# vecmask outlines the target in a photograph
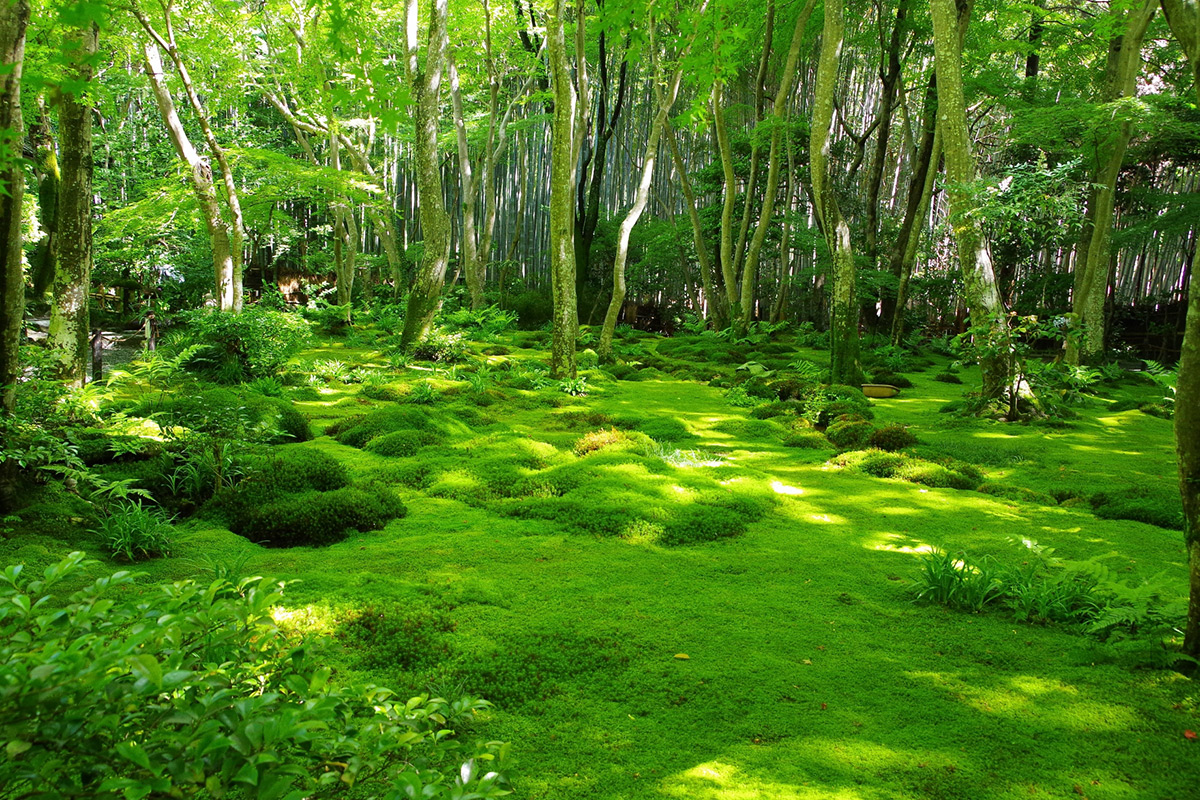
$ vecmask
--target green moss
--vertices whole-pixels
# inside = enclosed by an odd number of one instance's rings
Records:
[[[868,421],[856,415],[847,414],[839,417],[828,426],[825,434],[831,443],[841,449],[858,449],[866,445],[876,432],[874,426]]]
[[[310,491],[285,495],[261,505],[240,505],[230,516],[230,529],[256,543],[271,547],[316,546],[327,545],[343,540],[350,530],[369,531],[382,529],[390,520],[406,515],[407,509],[397,496],[382,487],[359,488],[346,487],[329,491]]]
[[[344,427],[336,436],[338,442],[354,447],[363,447],[373,439],[382,435],[403,430],[416,431],[429,431],[434,427],[430,413],[422,407],[412,406],[390,407],[372,412],[359,419],[355,424]]]
[[[381,456],[394,457],[408,457],[416,455],[421,448],[437,442],[439,437],[429,431],[407,430],[402,430],[380,435],[367,442],[363,449]]]

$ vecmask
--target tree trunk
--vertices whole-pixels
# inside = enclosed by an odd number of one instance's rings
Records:
[[[851,248],[849,225],[841,215],[831,175],[830,150],[836,85],[844,32],[844,8],[842,0],[827,0],[815,88],[810,137],[810,166],[814,208],[819,225],[833,258],[833,282],[831,320],[831,382],[852,385],[861,384],[862,376],[859,355],[858,305],[856,295],[856,269]]]
[[[235,310],[235,268],[229,223],[222,216],[209,162],[199,156],[182,125],[166,83],[158,47],[152,40],[144,45],[147,74],[160,112],[177,153],[189,165],[189,177],[210,237],[217,303],[221,310]]]
[[[931,0],[938,88],[938,116],[942,135],[950,210],[963,280],[963,296],[970,314],[972,326],[985,340],[975,342],[981,353],[980,362],[983,377],[982,396],[988,400],[1002,399],[1010,387],[1009,362],[1007,358],[1009,337],[1004,307],[998,291],[987,241],[978,217],[972,214],[975,208],[971,185],[976,178],[962,82],[960,25],[955,0]]]
[[[908,0],[900,0],[886,55],[887,60],[886,67],[879,70],[882,89],[880,97],[879,125],[873,154],[868,173],[866,208],[866,251],[869,267],[875,269],[878,255],[879,211],[879,196],[887,153],[894,106],[902,67],[900,55],[906,33]]]
[[[1132,122],[1126,117],[1101,132],[1091,177],[1088,206],[1076,276],[1073,303],[1075,322],[1081,329],[1078,335],[1069,337],[1066,358],[1070,364],[1094,363],[1103,357],[1106,334],[1105,306],[1112,272],[1111,238],[1114,221],[1117,181],[1133,130]],[[1102,101],[1109,104],[1134,95],[1142,64],[1141,47],[1148,26],[1159,4],[1157,0],[1146,0],[1139,8],[1119,11],[1125,30],[1110,43]]]
[[[16,383],[20,374],[19,349],[22,338],[25,297],[24,277],[22,270],[22,203],[24,192],[24,172],[17,157],[23,150],[23,126],[20,91],[26,32],[30,11],[28,0],[0,3],[0,62],[8,66],[0,75],[0,144],[8,155],[0,165],[0,181],[5,189],[0,194],[0,234],[3,238],[4,267],[0,279],[0,416],[8,417],[14,412]],[[14,510],[16,503],[17,463],[12,459],[0,460],[0,512]]]
[[[719,299],[714,293],[712,285],[712,264],[708,254],[708,246],[703,233],[702,223],[699,216],[697,200],[683,159],[678,147],[675,130],[668,122],[667,138],[684,198],[693,234],[694,245],[701,275],[701,285],[705,302],[712,306],[711,311],[715,314],[720,306]]]
[[[62,159],[57,218],[59,227],[58,264],[53,285],[53,296],[47,342],[59,377],[74,387],[85,384],[90,353],[89,292],[92,261],[92,108],[80,94],[63,93],[59,116]],[[98,28],[94,23],[71,37],[78,44],[70,70],[72,81],[85,86],[91,83],[92,69],[88,59],[98,50]]]
[[[419,210],[424,240],[424,254],[409,296],[401,342],[401,347],[410,348],[425,337],[439,308],[451,246],[451,220],[445,206],[437,147],[440,85],[446,58],[447,42],[447,0],[431,0],[426,56],[423,71],[419,62],[418,23],[418,0],[407,0],[406,10],[407,48],[407,73],[414,100],[415,134],[414,142],[416,182],[420,201]]]
[[[549,213],[553,316],[551,374],[556,377],[575,377],[577,373],[575,345],[578,323],[576,287],[576,256],[574,244],[574,179],[579,148],[576,143],[583,133],[578,129],[576,104],[586,105],[584,98],[577,98],[569,69],[564,30],[565,0],[555,0],[546,24],[547,51],[554,102],[552,127],[551,174]],[[580,87],[584,86],[586,80],[581,74]],[[583,53],[577,52],[577,57],[582,63]]]
[[[1174,423],[1177,447],[1181,494],[1185,517],[1185,540],[1188,548],[1190,568],[1190,600],[1183,647],[1185,653],[1200,659],[1200,246],[1193,256],[1184,336],[1179,366]],[[1181,45],[1191,65],[1195,90],[1200,97],[1200,3],[1195,0],[1162,0],[1162,7],[1171,29]]]
[[[785,121],[784,114],[795,77],[805,29],[816,0],[808,0],[797,18],[789,50],[772,110],[774,121],[771,132],[767,179],[759,219],[746,256],[741,285],[741,318],[747,325],[753,317],[760,254],[768,231],[773,221],[774,207],[778,189],[783,155]]]

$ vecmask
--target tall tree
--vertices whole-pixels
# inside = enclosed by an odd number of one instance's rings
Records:
[[[1142,43],[1151,20],[1159,4],[1158,0],[1142,0],[1134,7],[1113,3],[1111,24],[1118,32],[1110,41],[1101,95],[1102,113],[1097,125],[1096,138],[1089,178],[1090,188],[1083,234],[1078,248],[1073,299],[1073,310],[1080,334],[1069,337],[1066,358],[1071,363],[1093,363],[1102,357],[1106,338],[1105,308],[1113,265],[1111,240],[1113,231],[1117,183],[1134,128],[1132,115],[1126,105],[1136,92],[1136,81],[1142,69]]]
[[[856,267],[851,246],[849,222],[841,213],[833,181],[830,154],[835,92],[844,36],[844,6],[842,0],[827,0],[813,104],[810,138],[810,167],[813,203],[816,218],[833,258],[833,285],[831,309],[831,380],[836,383],[854,385],[861,383],[862,373],[859,358],[859,310],[856,287]]]
[[[424,254],[409,296],[401,345],[410,348],[427,335],[440,304],[451,248],[451,220],[444,201],[438,146],[438,127],[440,116],[440,93],[448,46],[447,0],[431,0],[424,60],[422,65],[418,32],[419,0],[406,0],[405,13],[406,39],[406,74],[414,104],[414,168],[420,204],[419,211],[424,240]]]
[[[29,0],[6,0],[0,3],[0,63],[6,66],[0,73],[0,149],[5,155],[0,161],[0,236],[2,240],[3,270],[0,274],[0,417],[9,417],[15,408],[17,379],[20,373],[19,348],[22,337],[25,300],[24,279],[22,268],[22,204],[24,193],[24,173],[18,157],[23,147],[23,121],[21,109],[21,83],[26,33],[30,12]],[[11,459],[0,460],[0,511],[7,511],[15,507],[17,463]]]
[[[983,380],[982,395],[987,401],[1003,398],[1010,388],[1008,349],[1009,337],[1005,309],[998,290],[987,240],[978,216],[973,214],[976,204],[972,185],[976,179],[975,162],[971,143],[962,78],[962,60],[959,9],[954,0],[931,0],[938,96],[938,117],[942,135],[950,214],[963,282],[962,293],[976,334]],[[963,24],[969,14],[970,2],[963,3]]]
[[[1189,553],[1190,597],[1183,649],[1190,656],[1200,658],[1200,248],[1196,248],[1192,263],[1185,331],[1179,366],[1174,423],[1178,457],[1180,488],[1185,517],[1185,539]],[[1200,2],[1196,0],[1162,0],[1162,7],[1173,34],[1183,47],[1192,69],[1194,89],[1200,101]]]
[[[553,312],[551,363],[551,375],[575,377],[577,373],[576,342],[578,323],[573,213],[575,184],[574,179],[584,135],[586,109],[588,104],[587,72],[584,46],[585,17],[582,0],[576,4],[575,67],[576,84],[572,80],[565,31],[565,0],[553,0],[546,24],[546,46],[554,103],[552,123],[549,222]]]
[[[59,117],[59,135],[62,158],[56,214],[59,232],[57,249],[58,263],[53,282],[48,344],[59,376],[71,385],[82,385],[86,380],[90,351],[89,298],[92,262],[92,214],[93,192],[92,103],[88,95],[93,74],[92,57],[97,53],[99,29],[94,21],[67,36],[68,81],[61,94]]]

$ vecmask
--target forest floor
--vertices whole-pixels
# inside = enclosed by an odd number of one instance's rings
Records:
[[[491,384],[467,386],[469,375],[405,368],[393,374],[394,399],[370,399],[361,385],[334,380],[293,399],[315,429],[313,441],[281,447],[319,449],[345,464],[356,484],[380,481],[399,490],[409,512],[380,531],[356,533],[328,547],[273,549],[253,544],[204,512],[183,523],[175,555],[138,566],[153,580],[190,578],[216,564],[291,581],[281,624],[316,635],[337,672],[405,690],[465,691],[496,704],[468,736],[513,743],[515,798],[687,798],[700,800],[1086,797],[1172,800],[1198,796],[1200,748],[1184,731],[1200,729],[1200,693],[1195,682],[1154,663],[1160,642],[1121,636],[1104,641],[1070,626],[1021,622],[1001,609],[974,615],[912,600],[922,554],[935,546],[1016,565],[1031,557],[1021,540],[1052,548],[1065,560],[1097,558],[1131,582],[1154,578],[1179,600],[1186,588],[1182,533],[1137,521],[1097,518],[1088,500],[1101,491],[1138,501],[1153,514],[1177,503],[1171,422],[1137,411],[1110,411],[1113,400],[1154,393],[1143,384],[1125,383],[1079,408],[1079,417],[1063,428],[965,419],[938,411],[976,378],[963,368],[963,387],[932,380],[950,359],[932,356],[897,398],[873,401],[875,424],[902,423],[920,439],[910,453],[935,463],[968,462],[984,473],[986,493],[877,478],[837,466],[833,447],[786,447],[784,426],[729,405],[721,388],[668,374],[673,365],[697,362],[709,342],[693,336],[694,352],[669,355],[684,339],[631,338],[648,367],[633,381],[588,371],[588,395],[573,398],[556,387],[515,389],[501,378],[504,362],[531,363],[546,357],[539,340],[519,335],[490,346]],[[384,456],[320,433],[353,430],[358,415],[398,407],[418,381],[436,388],[433,401],[419,407],[430,435],[412,456]],[[47,512],[0,544],[3,561],[49,561],[69,549],[95,549],[79,523],[64,534]],[[382,369],[387,359],[370,344],[328,341],[303,357]],[[763,364],[826,355],[789,345],[756,358]]]

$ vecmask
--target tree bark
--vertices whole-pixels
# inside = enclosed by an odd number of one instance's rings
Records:
[[[830,151],[836,84],[844,33],[844,6],[842,0],[827,0],[815,88],[810,137],[810,169],[815,215],[833,258],[833,281],[831,319],[831,382],[856,386],[862,382],[862,372],[859,360],[859,311],[856,295],[856,269],[851,247],[849,224],[841,214],[831,176]]]
[[[20,92],[26,33],[30,12],[28,0],[0,3],[0,62],[9,67],[0,74],[0,143],[9,155],[0,166],[0,182],[5,190],[0,193],[0,234],[3,238],[3,271],[0,275],[0,416],[7,417],[14,412],[16,398],[16,384],[20,374],[19,348],[22,338],[25,297],[24,277],[22,270],[22,203],[24,192],[24,173],[17,157],[23,150],[23,124]],[[0,462],[0,511],[14,510],[16,503],[17,463],[9,458]]]
[[[86,381],[90,349],[89,295],[92,260],[92,175],[93,171],[92,108],[82,95],[63,93],[59,114],[62,161],[57,217],[59,230],[58,265],[53,283],[52,302],[48,334],[48,343],[58,376],[72,386],[82,386]],[[69,76],[76,85],[90,85],[93,71],[88,59],[98,50],[98,27],[93,24],[71,36],[76,46]]]
[[[773,222],[774,206],[777,195],[783,158],[784,134],[786,123],[784,115],[795,77],[806,26],[816,0],[808,0],[796,20],[792,39],[772,109],[773,121],[768,162],[768,171],[763,200],[757,225],[746,256],[741,285],[741,319],[748,324],[753,317],[759,265],[761,252],[768,230]]]
[[[976,206],[971,187],[976,177],[962,82],[960,22],[955,0],[931,0],[938,88],[938,117],[942,135],[951,219],[963,278],[963,296],[970,314],[972,326],[986,341],[977,341],[983,380],[982,397],[988,400],[1002,399],[1010,388],[1008,351],[1009,338],[1004,306],[998,290],[987,241],[979,219],[972,214]]]
[[[553,315],[551,374],[556,377],[575,377],[577,373],[576,342],[578,323],[576,284],[576,255],[574,243],[574,179],[583,133],[577,105],[586,107],[586,99],[576,95],[569,68],[564,28],[565,0],[555,0],[546,22],[546,41],[554,103],[552,126],[551,175],[549,213]],[[579,88],[585,87],[586,76],[580,68]],[[577,47],[576,57],[582,64],[583,52]],[[582,4],[577,9],[582,26]]]
[[[870,268],[875,268],[878,255],[879,211],[879,196],[887,154],[893,113],[902,66],[900,55],[906,32],[908,0],[900,0],[886,53],[886,65],[880,69],[879,75],[882,87],[880,98],[879,123],[874,150],[868,173],[866,208],[866,253]]]
[[[1078,336],[1069,336],[1066,357],[1069,364],[1094,363],[1103,357],[1106,335],[1105,307],[1112,270],[1111,238],[1114,221],[1117,182],[1133,130],[1133,123],[1127,117],[1102,130],[1091,175],[1089,197],[1073,296],[1074,321],[1081,329]],[[1146,0],[1137,8],[1118,11],[1125,30],[1110,43],[1102,102],[1111,104],[1136,94],[1136,81],[1142,66],[1141,47],[1148,26],[1159,4],[1158,0]]]
[[[1200,659],[1200,247],[1193,256],[1184,337],[1179,365],[1174,421],[1178,458],[1181,494],[1185,517],[1185,539],[1189,555],[1189,577],[1190,599],[1183,649],[1190,656]],[[1200,3],[1195,0],[1162,0],[1162,8],[1173,33],[1182,46],[1192,68],[1194,87],[1200,100]]]
[[[177,153],[188,165],[190,180],[208,231],[211,245],[217,303],[221,310],[235,310],[235,266],[232,245],[231,226],[222,215],[210,165],[194,148],[180,120],[166,83],[158,46],[152,40],[143,47],[147,74],[160,112]]]
[[[431,0],[425,63],[422,70],[419,59],[418,26],[418,0],[406,0],[407,74],[414,100],[415,136],[414,144],[416,181],[420,204],[419,211],[424,240],[424,254],[409,296],[401,342],[403,348],[411,347],[427,335],[440,305],[451,246],[451,221],[445,205],[437,147],[440,89],[448,45],[446,0]]]
[[[710,305],[710,315],[714,317],[718,328],[722,322],[719,312],[721,307],[719,299],[714,293],[712,282],[712,265],[698,210],[698,203],[688,174],[686,165],[679,150],[674,129],[668,121],[667,137],[673,160],[683,194],[692,230],[695,249],[699,266],[704,301]]]

